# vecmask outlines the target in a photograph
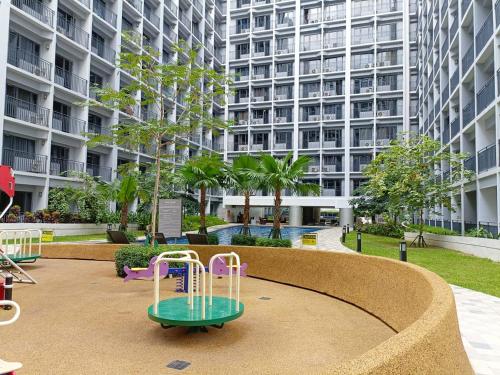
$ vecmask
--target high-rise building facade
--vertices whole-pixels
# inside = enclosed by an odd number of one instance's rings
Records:
[[[464,168],[474,172],[474,179],[470,182],[459,181],[460,191],[452,197],[454,212],[437,207],[439,215],[429,212],[426,216],[427,224],[452,229],[460,233],[481,226],[496,235],[498,231],[499,206],[498,141],[500,135],[498,98],[500,94],[499,78],[500,56],[498,30],[500,23],[500,2],[491,0],[482,1],[464,0],[446,0],[437,2],[424,2],[419,12],[419,52],[418,56],[419,114],[420,132],[441,141],[443,149],[469,154],[464,163]],[[450,178],[449,165],[442,165],[440,169],[444,179]]]
[[[219,1],[182,0],[178,1],[136,0],[114,1],[94,0],[8,0],[0,2],[0,75],[0,137],[1,163],[12,166],[17,174],[16,201],[22,209],[31,211],[46,208],[49,188],[79,183],[72,172],[86,172],[109,182],[116,177],[116,167],[123,163],[148,161],[152,160],[148,149],[144,147],[132,153],[112,144],[90,148],[86,146],[86,133],[102,134],[109,132],[110,126],[131,118],[144,119],[152,114],[147,108],[128,108],[121,111],[102,108],[89,108],[75,104],[95,97],[92,86],[106,86],[118,89],[135,78],[116,66],[117,55],[123,50],[140,52],[147,45],[158,52],[160,61],[168,61],[174,57],[170,45],[182,39],[198,51],[197,62],[224,72],[226,4]],[[176,164],[181,164],[188,158],[205,150],[213,150],[222,154],[224,137],[205,129],[200,129],[190,134],[178,136],[177,142],[190,146],[173,149]],[[222,199],[222,191],[215,189],[209,192],[210,209],[215,212]],[[214,101],[212,110],[215,116],[224,117],[224,106]],[[127,42],[121,38],[124,31],[136,36],[133,42]],[[182,104],[173,103],[171,116],[176,116]]]
[[[227,134],[225,156],[229,160],[243,153],[269,152],[279,158],[292,151],[294,158],[306,154],[313,160],[307,170],[305,181],[320,184],[322,196],[293,196],[287,191],[283,192],[283,205],[289,207],[290,223],[296,225],[319,221],[319,208],[340,208],[341,223],[352,222],[352,209],[348,207],[353,191],[363,182],[362,169],[402,131],[418,131],[417,97],[417,34],[418,24],[416,0],[234,0],[229,3],[226,70],[235,77],[234,92],[227,109],[228,118],[234,121],[233,130]],[[260,190],[252,199],[252,206],[273,207],[273,196]],[[225,206],[241,206],[243,198],[228,194],[224,198]]]

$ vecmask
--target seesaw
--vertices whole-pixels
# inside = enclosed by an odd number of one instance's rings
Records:
[[[188,327],[205,331],[207,326],[222,328],[225,323],[239,318],[244,313],[244,305],[240,301],[240,260],[238,255],[234,252],[213,255],[209,263],[209,295],[206,297],[206,274],[204,265],[200,262],[198,254],[190,249],[185,251],[166,252],[159,255],[155,262],[154,271],[154,303],[148,307],[148,315],[150,319],[161,324],[162,328],[169,328],[181,326]],[[169,262],[184,262],[188,264],[188,275],[189,281],[188,296],[171,298],[160,301],[160,269],[161,265]],[[228,297],[213,296],[213,289],[214,263],[217,258],[229,258],[229,269],[233,269],[233,260],[236,264],[236,290],[235,297],[233,300],[233,272],[229,272],[229,277]],[[194,273],[201,276],[201,282],[197,283],[196,291],[193,286]],[[172,258],[171,255],[182,255],[182,258]]]

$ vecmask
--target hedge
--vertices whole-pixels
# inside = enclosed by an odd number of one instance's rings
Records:
[[[262,238],[258,238],[257,237],[255,246],[268,247],[285,247],[290,248],[292,247],[292,243],[290,239],[282,239]]]
[[[126,275],[123,269],[126,264],[129,268],[138,267],[148,267],[151,258],[158,255],[163,252],[168,251],[185,250],[185,247],[175,246],[159,246],[152,248],[148,246],[132,244],[134,245],[127,245],[119,249],[115,254],[115,264],[117,275],[124,278]],[[183,262],[170,264],[170,267],[183,267]],[[178,257],[176,254],[174,257]]]
[[[251,246],[255,246],[257,237],[239,234],[236,234],[231,237],[231,245]]]
[[[399,225],[389,224],[384,224],[376,223],[374,224],[370,224],[358,226],[356,229],[368,234],[384,236],[396,238],[404,238],[404,231],[403,227]]]

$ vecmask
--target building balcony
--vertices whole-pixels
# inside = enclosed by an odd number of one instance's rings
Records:
[[[254,151],[260,151],[269,150],[269,145],[266,141],[265,143],[253,144],[251,146],[251,150]]]
[[[470,49],[469,47],[466,52],[462,59],[462,75],[465,75],[473,63],[475,58],[474,49],[474,45],[472,45]]]
[[[49,62],[41,58],[37,55],[22,49],[10,47],[8,53],[8,63],[23,70],[40,77],[50,80],[51,78],[51,74],[52,64]]]
[[[450,127],[450,137],[453,138],[457,135],[460,130],[460,119],[461,118],[457,117],[451,122]]]
[[[455,89],[458,85],[459,81],[459,69],[457,68],[453,74],[450,81],[450,93],[453,93]]]
[[[108,182],[110,182],[112,177],[112,169],[113,168],[100,166],[96,164],[92,164],[88,163],[86,169],[87,174],[94,177],[98,177],[102,180]]]
[[[83,120],[71,117],[57,112],[53,112],[52,121],[52,128],[59,131],[75,135],[82,136],[85,131],[85,126],[86,122]]]
[[[116,51],[103,43],[99,39],[95,38],[92,38],[91,51],[100,57],[112,64],[115,64],[116,58]]]
[[[7,96],[5,102],[5,116],[17,119],[19,120],[46,127],[48,127],[49,118],[50,110],[32,103],[17,99],[17,98]]]
[[[96,1],[93,4],[93,9],[95,13],[109,24],[115,28],[117,27],[117,15],[107,7]]]
[[[55,12],[46,6],[40,1],[36,0],[11,0],[11,4],[27,13],[41,22],[51,27],[55,26],[54,25],[54,16]]]
[[[494,101],[495,97],[495,81],[494,76],[486,80],[486,81],[483,87],[478,91],[476,95],[477,105],[477,111],[476,115],[478,115]]]
[[[475,37],[475,45],[476,57],[480,53],[487,43],[493,34],[493,16],[492,12],[490,12],[483,24],[477,33]]]
[[[89,34],[82,29],[78,27],[73,23],[66,20],[58,16],[57,23],[57,31],[64,35],[68,38],[87,49],[88,49],[89,45]]]
[[[50,174],[55,176],[68,177],[76,176],[84,172],[84,163],[72,160],[63,159],[51,158],[50,163]]]
[[[476,157],[477,156],[473,155],[468,158],[464,160],[463,165],[465,170],[476,172]]]
[[[87,80],[84,79],[76,75],[71,72],[56,66],[55,71],[55,78],[54,76],[55,83],[68,89],[76,92],[82,95],[87,95]]]
[[[142,2],[139,0],[126,0],[126,2],[132,6],[134,8],[140,13],[142,13]]]
[[[490,145],[477,152],[478,166],[478,172],[480,173],[492,168],[496,167],[496,146],[494,143]]]
[[[495,22],[497,28],[500,24],[500,1],[498,0],[497,0],[495,4]]]
[[[20,171],[34,173],[45,174],[46,170],[47,156],[10,149],[4,149],[3,154],[2,163],[12,167],[16,172]]]
[[[160,28],[160,17],[156,15],[153,11],[149,10],[145,10],[144,15],[145,18],[158,29]]]
[[[343,196],[343,190],[341,185],[338,185],[334,187],[325,187],[323,186],[321,190],[321,196]]]
[[[92,123],[94,122],[89,122],[88,124],[88,128],[87,132],[95,136],[102,135],[108,135],[110,134],[109,129],[100,124]]]
[[[343,163],[344,162],[340,162],[336,163],[323,163],[322,172],[327,173],[339,173],[344,172]]]

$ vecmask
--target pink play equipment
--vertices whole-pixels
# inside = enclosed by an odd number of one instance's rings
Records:
[[[154,266],[157,258],[156,256],[151,259],[147,268],[139,268],[141,267],[133,268],[129,268],[128,266],[124,266],[124,271],[126,274],[124,281],[125,282],[132,280],[144,278],[152,278],[154,275]],[[161,277],[165,277],[168,273],[169,267],[168,263],[161,263],[159,272]]]
[[[225,260],[225,258],[219,257],[217,257],[213,262],[213,266],[212,271],[214,275],[221,276],[228,276],[229,272],[230,266],[228,266]],[[240,276],[245,277],[247,276],[246,271],[248,267],[248,263],[243,263],[240,267]],[[233,264],[233,270],[232,274],[235,275],[237,274],[237,266]]]

